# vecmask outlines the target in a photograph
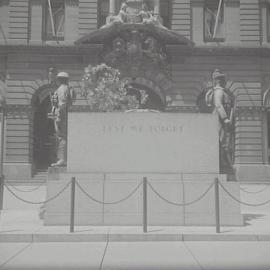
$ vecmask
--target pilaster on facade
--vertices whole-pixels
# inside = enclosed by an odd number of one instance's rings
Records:
[[[78,26],[77,30],[79,37],[81,37],[87,34],[96,30],[98,25],[97,23],[98,21],[98,1],[96,0],[79,0],[78,7]]]
[[[204,44],[204,8],[205,0],[191,0],[192,24],[192,40],[196,45],[200,45],[199,46]]]
[[[28,0],[10,0],[9,5],[9,22],[8,39],[10,44],[26,44],[28,43],[29,35],[29,4]]]
[[[259,0],[252,0],[254,1],[246,0],[240,0],[240,36],[241,42],[243,46],[252,47],[260,46],[261,42],[261,18],[260,5]]]
[[[181,1],[171,1],[173,2],[171,7],[172,11],[171,22],[171,30],[182,35],[189,39],[193,38],[192,37],[192,13],[190,0],[183,0]]]
[[[225,11],[226,31],[226,38],[225,43],[226,43],[231,46],[239,46],[240,44],[240,0],[225,0]]]
[[[260,0],[260,4],[261,22],[261,26],[260,24],[261,30],[261,38],[262,46],[266,47],[270,47],[269,41],[269,30],[270,32],[269,25],[269,15],[270,1],[268,0]]]
[[[29,44],[37,45],[41,45],[43,37],[42,38],[43,26],[43,12],[45,0],[31,0],[30,3],[30,12],[31,16],[30,21],[30,37]]]

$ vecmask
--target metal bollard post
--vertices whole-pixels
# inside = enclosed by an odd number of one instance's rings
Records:
[[[71,197],[70,214],[70,232],[74,232],[74,220],[75,212],[74,214],[75,210],[75,181],[76,181],[75,177],[72,177],[71,182]]]
[[[0,175],[0,213],[2,209],[3,211],[3,207],[4,191],[4,175]]]
[[[216,226],[216,233],[220,233],[220,213],[219,196],[219,182],[218,178],[215,178],[215,210]]]
[[[146,233],[147,233],[147,179],[145,176],[143,179],[143,232]]]

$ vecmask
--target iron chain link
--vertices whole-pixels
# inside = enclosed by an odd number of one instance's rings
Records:
[[[132,196],[135,194],[142,184],[142,182],[140,183],[139,184],[131,193],[122,199],[119,200],[114,202],[107,202],[101,201],[96,199],[84,190],[78,182],[76,180],[76,184],[81,191],[82,192],[90,199],[95,202],[101,204],[105,205],[109,205],[118,204],[127,200]]]
[[[11,190],[9,186],[5,184],[4,185],[11,194],[19,200],[29,204],[35,204],[33,205],[40,204],[44,204],[49,202],[53,200],[59,196],[68,188],[71,183],[72,182],[68,182],[66,186],[60,191],[57,194],[50,198],[44,201],[40,202],[34,202],[26,200],[18,196],[15,192]]]
[[[269,188],[270,186],[267,186],[262,189],[258,191],[248,191],[243,188],[240,187],[240,190],[248,194],[257,194],[261,193]]]
[[[268,200],[265,202],[256,204],[252,204],[250,203],[244,202],[238,199],[233,195],[219,182],[219,184],[226,194],[234,200],[239,203],[247,206],[251,206],[256,207],[265,205],[269,203],[270,203],[270,200]]]
[[[15,190],[19,192],[27,193],[35,191],[39,189],[42,185],[46,183],[46,181],[43,181],[43,182],[38,185],[38,186],[31,189],[24,190],[14,186],[15,185],[13,185],[9,183],[8,182],[8,186],[13,188]]]
[[[147,182],[152,191],[161,199],[169,204],[177,206],[186,206],[191,205],[201,200],[211,189],[213,187],[214,183],[210,184],[210,185],[204,193],[196,199],[190,202],[184,203],[177,203],[170,201],[162,196],[151,184],[152,183]]]

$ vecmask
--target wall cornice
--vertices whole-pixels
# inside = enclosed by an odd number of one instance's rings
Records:
[[[213,54],[216,56],[227,56],[225,55],[245,56],[270,57],[270,48],[264,47],[256,47],[252,48],[242,47],[237,46],[233,47],[226,46],[220,47],[196,46],[193,48],[188,48],[184,46],[178,45],[167,45],[166,47],[167,51],[177,57],[177,55],[183,56],[183,55],[187,56],[206,55],[213,56]],[[91,44],[93,45],[81,46],[55,47],[51,46],[44,46],[8,45],[0,45],[0,54],[6,55],[8,53],[26,53],[33,54],[37,53],[46,55],[47,54],[55,55],[55,54],[59,55],[68,54],[96,56],[98,54],[102,51],[103,45],[99,44]]]
[[[78,54],[97,54],[102,50],[103,46],[104,45],[98,44],[90,44],[92,45],[71,46],[50,46],[28,45],[0,45],[0,53],[11,53],[15,52],[16,53],[20,52],[27,53],[51,54],[65,54],[69,53]]]
[[[205,4],[206,0],[191,0],[191,5],[196,6],[203,6]],[[231,5],[229,6],[234,5],[239,6],[240,4],[240,0],[225,0],[225,4],[228,6]],[[268,0],[263,0],[266,1]]]
[[[240,5],[240,0],[225,0],[225,5],[228,6],[232,6],[239,7]]]

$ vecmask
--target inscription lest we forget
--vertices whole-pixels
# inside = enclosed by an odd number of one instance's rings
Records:
[[[104,125],[102,128],[102,132],[103,134],[122,133],[132,132],[139,133],[165,133],[182,134],[183,130],[183,126],[172,126],[174,125],[169,126],[151,125],[147,126],[139,125],[129,125],[131,126],[123,125],[118,126],[114,125]]]

